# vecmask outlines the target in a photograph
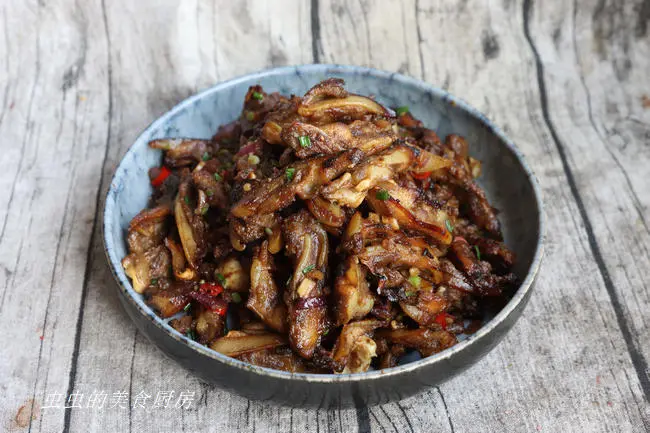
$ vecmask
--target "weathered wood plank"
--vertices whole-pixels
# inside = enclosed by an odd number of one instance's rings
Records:
[[[233,8],[207,2],[183,3],[180,7],[170,3],[152,2],[148,4],[111,3],[106,9],[111,57],[113,107],[107,169],[103,174],[105,184],[122,154],[144,125],[186,96],[216,81],[271,66],[301,63],[311,60],[311,42],[308,28],[310,11],[304,8],[304,2],[294,1],[279,7],[253,2]],[[195,400],[189,412],[178,409],[156,410],[114,408],[97,411],[76,409],[69,412],[68,431],[104,430],[123,431],[140,431],[151,425],[163,426],[170,431],[302,431],[355,431],[356,419],[355,410],[335,411],[294,410],[250,401],[204,384],[166,358],[137,332],[120,307],[112,284],[105,284],[112,279],[98,239],[93,249],[87,299],[84,308],[76,375],[73,388],[88,392],[104,389],[111,393],[124,391],[130,394],[129,406],[133,406],[141,390],[150,395],[149,407],[159,391],[194,392]],[[155,16],[145,14],[153,7]],[[285,15],[285,10],[293,10],[295,14]],[[102,316],[101,327],[95,320]],[[111,360],[108,366],[105,361],[108,356]]]
[[[484,431],[486,426],[516,430],[551,426],[551,430],[581,425],[583,429],[639,429],[648,418],[633,360],[627,353],[624,335],[617,323],[617,311],[611,306],[607,286],[601,278],[589,244],[590,233],[585,228],[574,196],[564,174],[561,157],[555,149],[544,120],[533,54],[524,34],[523,4],[457,6],[446,2],[421,2],[417,6],[418,20],[413,32],[419,37],[425,78],[465,98],[502,124],[533,162],[548,197],[561,198],[559,202],[551,201],[549,205],[549,253],[538,291],[527,312],[527,319],[499,350],[464,376],[441,387],[449,406],[452,421],[460,431]],[[354,14],[360,25],[350,29],[332,24],[330,29],[321,23],[322,37],[345,33],[344,41],[335,46],[338,51],[324,53],[324,57],[335,62],[345,62],[353,56],[360,63],[387,69],[400,59],[400,52],[393,49],[389,59],[364,52],[371,49],[368,39],[377,47],[393,47],[399,44],[378,30],[370,36],[360,30],[369,6],[360,7],[355,11],[352,1],[347,7],[332,6],[333,13],[345,21],[345,13]],[[403,415],[395,404],[382,409],[386,416],[371,416],[372,426],[390,431]],[[529,395],[504,404],[501,397],[505,392],[523,392]],[[553,72],[559,76],[576,61],[565,58],[566,66],[553,64]],[[575,395],[570,404],[554,407],[558,395]],[[555,329],[538,329],[535,323],[567,323]],[[351,54],[346,50],[351,38],[363,52]],[[581,380],[575,382],[566,379],[580,365]],[[574,112],[585,114],[588,105],[571,103]],[[556,251],[559,245],[576,245],[577,251]],[[635,296],[641,293],[628,283],[621,286]],[[467,383],[471,383],[480,391],[467,396]],[[611,367],[611,350],[619,354],[615,368]],[[555,344],[571,336],[573,347]],[[534,342],[522,353],[520,339]],[[571,131],[580,133],[585,125],[571,125]],[[538,19],[551,26],[555,20],[546,16]],[[476,423],[476,408],[479,403],[482,422]],[[526,359],[532,359],[537,370],[521,368],[531,363]],[[392,17],[392,24],[399,15],[394,10],[385,15]],[[620,186],[625,180],[616,178],[611,188]],[[582,292],[585,285],[591,288],[586,297]],[[603,148],[597,156],[608,156]],[[546,3],[548,10],[559,9]],[[597,324],[592,323],[592,317],[599,317]],[[519,370],[510,371],[515,365],[521,365]],[[567,314],[573,315],[568,325]],[[620,248],[628,251],[624,242]],[[551,367],[564,373],[550,371]]]
[[[425,63],[425,76],[429,81],[448,82],[450,91],[470,101],[503,126],[528,157],[540,180],[547,198],[548,242],[545,264],[535,293],[523,319],[502,345],[482,363],[462,377],[442,386],[455,426],[461,431],[485,431],[481,426],[489,426],[495,430],[532,430],[536,428],[555,430],[640,430],[648,419],[640,384],[604,283],[589,245],[589,236],[574,196],[565,176],[561,159],[545,121],[533,53],[525,35],[524,5],[520,2],[505,2],[499,5],[491,4],[488,11],[475,6],[443,17],[439,4],[422,4],[418,19],[426,43],[443,59],[452,59],[459,50],[465,59],[447,67],[435,58]],[[571,61],[560,62],[555,58],[551,68],[554,76],[563,76]],[[476,390],[468,399],[466,383],[471,383]],[[535,16],[549,26],[554,21],[549,17]],[[572,106],[575,111],[584,110],[584,104]],[[503,400],[503,395],[516,395],[514,399]],[[481,399],[473,403],[471,397]],[[624,290],[635,290],[631,285]]]
[[[647,75],[650,46],[647,2],[577,1],[570,3],[523,0],[498,2],[391,1],[289,0],[278,2],[191,1],[187,2],[3,3],[0,46],[0,136],[4,137],[0,159],[0,286],[1,364],[8,374],[0,375],[2,427],[17,428],[15,417],[23,406],[19,420],[29,422],[32,409],[36,418],[30,428],[41,431],[141,431],[155,425],[168,431],[521,431],[640,431],[650,428],[650,414],[642,371],[649,358],[649,268],[647,214],[650,198],[647,188],[650,124]],[[89,250],[97,200],[125,149],[145,124],[186,96],[217,81],[269,66],[313,61],[362,64],[404,72],[451,90],[488,114],[519,144],[538,174],[547,198],[548,240],[546,261],[535,293],[523,319],[492,354],[462,376],[415,398],[367,409],[336,411],[293,410],[250,401],[205,385],[167,359],[137,332],[119,306],[96,229]],[[94,391],[114,392],[128,391],[132,407],[140,390],[152,395],[165,390],[194,392],[193,410],[95,409],[38,410],[48,393],[80,391],[87,397]]]
[[[30,426],[35,429],[51,417],[39,409],[47,392],[65,393],[74,339],[75,320],[79,309],[86,257],[96,209],[97,190],[106,143],[106,124],[105,113],[108,102],[106,80],[106,46],[101,27],[90,24],[101,21],[101,11],[96,2],[77,5],[69,1],[58,5],[23,1],[3,2],[0,51],[1,66],[0,134],[2,138],[2,170],[0,174],[1,231],[0,236],[0,324],[3,330],[0,340],[0,387],[3,397],[0,404],[2,430]]]
[[[645,342],[650,341],[650,253],[650,237],[646,217],[650,203],[650,191],[644,187],[650,174],[650,166],[636,162],[646,160],[650,153],[650,111],[642,103],[650,90],[646,79],[650,61],[647,31],[638,25],[643,22],[642,3],[628,2],[602,2],[592,7],[577,8],[575,4],[564,4],[554,10],[548,10],[540,5],[531,10],[531,41],[537,52],[548,98],[548,123],[556,132],[556,145],[564,152],[564,167],[574,173],[575,195],[581,204],[590,246],[611,300],[630,355],[647,400],[650,400],[650,382],[649,371],[650,348]],[[570,67],[561,75],[549,73],[548,67],[557,57]],[[565,18],[555,27],[561,31],[555,38],[549,37],[552,22],[559,16]],[[619,130],[623,130],[626,137],[623,144]],[[536,13],[542,19],[534,19]]]

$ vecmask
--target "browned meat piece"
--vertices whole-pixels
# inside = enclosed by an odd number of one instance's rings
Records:
[[[320,196],[317,196],[312,199],[306,201],[305,203],[311,213],[324,227],[329,232],[337,235],[341,235],[341,229],[348,220],[348,214],[342,207],[327,200]]]
[[[230,218],[230,236],[233,247],[238,251],[243,251],[246,244],[261,238],[266,234],[267,228],[273,230],[279,227],[279,218],[277,214],[260,214],[252,215],[245,219],[237,218]]]
[[[143,293],[147,288],[155,283],[158,279],[170,277],[169,271],[171,263],[171,259],[169,251],[162,245],[157,245],[141,253],[133,253],[125,257],[122,262],[125,272],[132,280],[134,290],[139,293]]]
[[[449,332],[445,331],[435,331],[423,328],[413,330],[409,329],[381,330],[377,331],[378,336],[386,339],[392,343],[396,343],[408,348],[414,348],[418,350],[423,357],[427,357],[454,345],[457,341],[455,336]]]
[[[265,93],[261,86],[257,85],[250,87],[245,97],[243,110],[240,119],[240,123],[244,131],[252,129],[256,124],[265,119],[268,113],[279,109],[283,110],[288,99],[278,93]]]
[[[371,190],[367,197],[368,203],[373,210],[381,215],[394,217],[402,228],[418,231],[444,244],[449,244],[453,238],[446,226],[451,224],[449,215],[444,211],[436,208],[418,196],[416,191],[398,186],[394,181],[381,182],[378,187]]]
[[[144,209],[130,221],[127,237],[128,248],[131,253],[141,253],[149,249],[162,243],[168,229],[168,217],[171,213],[169,207],[164,206],[161,206],[150,209]]]
[[[203,344],[207,344],[211,342],[216,338],[221,336],[225,327],[225,317],[214,311],[200,307],[195,319],[195,329],[198,341]]]
[[[302,99],[302,103],[306,105],[310,105],[323,99],[330,98],[344,98],[348,96],[348,92],[344,89],[345,80],[338,78],[329,78],[317,84],[307,91]]]
[[[373,308],[374,300],[366,280],[366,270],[359,262],[358,256],[349,256],[344,263],[342,274],[336,279],[334,292],[335,302],[335,312],[337,325],[344,325],[352,320],[364,318]]]
[[[396,233],[396,236],[382,241],[378,244],[371,245],[364,247],[358,255],[360,262],[367,266],[373,274],[379,274],[382,268],[389,267],[401,269],[415,268],[419,269],[423,272],[427,279],[437,284],[443,280],[443,276],[439,268],[439,263],[437,259],[423,254],[423,249],[412,243],[410,239],[403,234]]]
[[[371,337],[374,330],[386,324],[378,320],[370,319],[346,324],[343,328],[338,338],[332,351],[332,358],[338,364],[345,367],[340,373],[355,373],[367,371],[373,357],[375,357],[377,345]]]
[[[282,131],[282,140],[293,149],[297,157],[304,159],[319,154],[332,154],[348,149],[356,148],[361,150],[367,155],[378,153],[391,145],[397,137],[392,130],[392,124],[384,119],[373,122],[363,121],[355,121],[349,124],[338,122],[317,126],[302,122],[296,121]]]
[[[193,165],[205,159],[205,155],[211,155],[212,149],[208,141],[199,139],[191,139],[187,138],[183,139],[157,139],[149,142],[149,146],[155,149],[160,149],[165,151],[164,162],[166,166],[175,168],[189,166]]]
[[[278,145],[283,144],[282,135],[282,131],[294,122],[294,121],[302,119],[298,114],[297,110],[300,103],[300,98],[292,97],[291,99],[282,104],[282,108],[269,113],[265,118],[265,123],[262,128],[261,135],[264,140],[271,144]]]
[[[493,274],[490,264],[484,261],[480,261],[476,258],[475,253],[464,238],[456,237],[451,245],[451,256],[460,269],[462,270],[471,282],[474,288],[476,293],[482,296],[501,296],[504,287],[514,283],[516,279],[512,273],[505,276],[497,276]]]
[[[443,284],[455,289],[458,290],[469,293],[474,293],[474,288],[472,284],[468,278],[452,264],[449,260],[444,259],[440,261],[440,267],[443,273]]]
[[[215,260],[219,260],[225,257],[231,253],[233,249],[230,241],[226,238],[218,238],[214,244],[212,253]]]
[[[363,96],[351,94],[343,98],[331,98],[319,100],[315,102],[307,104],[301,104],[298,108],[298,114],[312,122],[317,123],[329,123],[344,120],[348,121],[364,119],[369,116],[373,116],[392,117],[392,113],[378,103],[371,99]]]
[[[193,319],[191,315],[187,315],[178,319],[174,319],[169,322],[172,327],[180,333],[184,335],[192,331],[192,325]]]
[[[181,245],[172,238],[171,237],[167,237],[164,242],[171,255],[171,263],[174,276],[179,279],[188,280],[192,280],[197,279],[197,274],[191,269],[187,268],[187,262]]]
[[[147,303],[153,307],[164,318],[170,317],[180,312],[187,306],[191,299],[189,294],[194,286],[189,283],[174,282],[171,287],[165,290],[161,290],[155,293],[148,299]]]
[[[473,181],[463,185],[462,190],[464,194],[467,205],[464,207],[470,219],[478,226],[484,230],[497,240],[502,240],[502,236],[500,224],[497,218],[497,211],[490,205],[484,191]]]
[[[262,319],[267,326],[281,333],[285,333],[288,329],[287,316],[287,309],[281,297],[280,290],[274,280],[272,274],[274,268],[273,259],[268,250],[268,242],[264,241],[261,246],[255,248],[250,275],[250,294],[246,305]]]
[[[293,259],[294,271],[290,282],[285,293],[285,300],[289,309],[289,338],[292,348],[304,358],[311,358],[320,339],[320,333],[324,329],[327,309],[323,291],[326,276],[329,250],[327,234],[320,224],[305,210],[293,215],[285,220],[283,230],[285,234],[286,252]]]
[[[507,272],[514,266],[515,260],[515,254],[507,248],[503,242],[493,240],[488,238],[480,237],[481,238],[471,239],[471,240],[478,248],[480,252],[482,260],[488,261],[493,267],[501,272]]]
[[[416,119],[411,113],[407,111],[407,112],[401,114],[397,117],[398,123],[401,127],[412,129],[420,128],[424,125],[420,120]]]
[[[286,339],[282,336],[270,333],[264,334],[249,334],[239,331],[230,331],[226,336],[216,339],[210,344],[210,348],[216,351],[229,356],[235,357],[254,352],[282,346],[286,344]]]
[[[239,143],[239,139],[241,134],[241,125],[237,120],[228,124],[223,125],[219,126],[216,134],[212,138],[213,143],[220,148],[224,148],[230,150],[236,150],[236,145],[240,144]]]
[[[405,347],[401,345],[397,344],[392,344],[389,346],[384,339],[377,339],[380,341],[384,342],[387,348],[385,351],[380,354],[378,368],[383,369],[394,367],[398,364],[399,359],[403,356],[406,351]]]
[[[444,292],[436,291],[431,287],[427,290],[417,290],[414,295],[410,296],[405,300],[400,302],[400,306],[404,312],[415,321],[422,326],[429,327],[433,325],[438,314],[447,310],[450,304],[444,295]]]
[[[238,356],[239,359],[245,362],[263,367],[295,373],[305,372],[306,368],[302,359],[289,350],[284,350],[281,348],[276,349],[270,349],[247,353]]]
[[[184,182],[180,186],[174,205],[174,214],[179,235],[184,252],[190,266],[194,269],[198,269],[201,261],[207,250],[206,234],[207,228],[203,219],[200,215],[196,215],[191,207],[192,199],[190,196],[190,186],[188,182]]]
[[[243,196],[231,209],[231,215],[240,218],[245,218],[255,214],[260,215],[272,213],[285,207],[292,203],[297,196],[303,199],[313,198],[322,186],[362,160],[363,152],[357,149],[352,149],[336,155],[319,157],[301,161],[290,167],[273,179],[262,181]]]
[[[402,144],[396,144],[380,153],[372,156],[322,189],[322,195],[333,202],[355,208],[361,204],[369,190],[382,182],[390,180],[399,172],[417,169],[423,169],[427,171],[442,168],[448,165],[448,161],[410,145]]]
[[[196,170],[192,173],[192,179],[194,184],[197,188],[205,193],[206,199],[206,203],[210,206],[220,209],[224,209],[228,207],[229,203],[226,187],[224,181],[217,181],[213,172],[208,171],[207,168]],[[205,209],[201,206],[197,206],[197,207],[201,214]]]

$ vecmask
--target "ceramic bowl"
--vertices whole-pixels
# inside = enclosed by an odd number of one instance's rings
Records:
[[[492,349],[510,329],[522,313],[530,295],[541,260],[543,241],[543,217],[541,196],[537,181],[515,145],[484,116],[461,100],[425,83],[406,76],[362,67],[331,65],[307,65],[266,70],[221,83],[185,100],[153,122],[137,139],[122,159],[113,177],[105,202],[103,225],[106,254],[117,283],[117,289],[122,304],[141,332],[166,354],[207,382],[218,385],[252,399],[273,401],[294,406],[342,407],[379,404],[404,398],[447,380],[472,365]],[[493,205],[499,210],[506,243],[517,254],[518,262],[515,271],[522,283],[508,304],[479,330],[456,345],[433,356],[385,370],[342,375],[295,374],[254,366],[215,352],[177,332],[154,312],[134,290],[119,261],[128,253],[125,238],[128,223],[146,205],[151,192],[147,169],[161,164],[161,152],[147,147],[149,140],[165,137],[211,138],[219,125],[230,122],[240,114],[244,96],[250,85],[261,84],[266,91],[300,95],[326,77],[342,77],[351,92],[375,96],[380,103],[392,107],[408,105],[412,113],[442,137],[450,133],[460,134],[468,139],[471,155],[483,162],[483,174],[479,180]]]

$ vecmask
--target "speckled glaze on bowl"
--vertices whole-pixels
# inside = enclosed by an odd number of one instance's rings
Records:
[[[273,69],[251,74],[219,84],[185,100],[151,124],[135,141],[121,161],[113,177],[105,202],[103,228],[106,253],[118,285],[118,293],[122,304],[141,332],[166,354],[207,382],[221,386],[252,399],[265,400],[296,406],[342,407],[379,404],[404,398],[444,381],[466,369],[490,351],[510,329],[521,314],[528,300],[541,261],[544,229],[541,195],[536,179],[515,146],[483,115],[460,100],[423,82],[401,75],[362,67],[331,65],[307,65]],[[442,137],[452,132],[465,136],[470,144],[470,153],[483,162],[483,174],[479,181],[486,191],[491,203],[499,209],[506,242],[518,257],[516,272],[523,283],[508,304],[476,333],[449,349],[430,357],[386,370],[343,375],[292,374],[251,365],[215,352],[177,332],[154,312],[133,289],[119,262],[127,253],[125,235],[130,220],[146,205],[151,192],[147,169],[161,164],[161,152],[147,147],[149,140],[164,137],[211,138],[219,125],[233,121],[239,114],[248,86],[261,83],[265,90],[300,95],[326,77],[342,77],[351,92],[375,96],[379,102],[392,107],[408,105],[412,113]]]

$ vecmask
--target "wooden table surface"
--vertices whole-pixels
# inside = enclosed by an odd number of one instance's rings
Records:
[[[6,0],[0,3],[0,292],[0,430],[46,432],[130,431],[425,432],[640,432],[650,430],[650,230],[650,2],[646,0],[487,0],[483,1],[409,0],[246,0],[139,0]],[[453,92],[487,114],[518,144],[539,178],[545,197],[548,226],[546,255],[538,283],[523,317],[497,348],[467,372],[419,396],[384,406],[343,410],[303,410],[250,401],[202,383],[161,354],[134,327],[120,306],[101,245],[100,218],[108,182],[121,156],[144,126],[182,99],[221,80],[268,67],[315,62],[359,64],[408,74]],[[189,408],[176,408],[181,391],[191,396]],[[163,404],[166,391],[175,392],[166,409]]]

